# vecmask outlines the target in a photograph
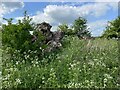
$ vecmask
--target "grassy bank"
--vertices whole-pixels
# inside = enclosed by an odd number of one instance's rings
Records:
[[[26,88],[38,88],[45,87],[60,88],[58,87],[65,88],[83,88],[94,87],[98,87],[102,88],[103,87],[116,88],[120,87],[119,80],[119,69],[118,50],[118,44],[116,40],[99,39],[93,40],[80,40],[76,37],[67,37],[66,41],[64,41],[64,46],[59,53],[55,54],[56,53],[53,53],[47,57],[43,58],[43,60],[39,61],[38,60],[39,57],[37,57],[33,60],[28,55],[26,59],[16,57],[16,62],[13,63],[13,61],[6,58],[6,56],[9,57],[9,55],[7,54],[3,56],[3,87],[9,88],[13,87],[15,88],[19,87]],[[29,61],[30,58],[32,61],[30,64]],[[35,52],[30,52],[33,53]]]

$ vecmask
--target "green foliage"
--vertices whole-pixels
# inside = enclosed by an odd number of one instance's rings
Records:
[[[29,52],[28,52],[29,50],[38,52],[36,53],[40,58],[40,60],[43,54],[42,50],[43,52],[43,48],[44,49],[48,46],[42,42],[45,40],[45,36],[41,33],[40,32],[35,30],[33,24],[34,23],[31,23],[32,20],[33,19],[28,16],[26,11],[25,10],[24,16],[22,20],[17,20],[19,21],[15,24],[12,23],[12,20],[14,19],[4,19],[7,20],[8,24],[9,25],[3,25],[2,28],[3,28],[2,33],[2,42],[5,50],[6,48],[4,47],[10,47],[11,49],[9,50],[12,55],[15,51],[15,50],[19,50],[19,53],[23,53],[26,52],[24,53],[29,54]],[[32,34],[35,35],[37,34],[37,38],[36,42],[33,43],[32,40],[33,36],[30,34],[30,30],[31,31],[35,32]],[[30,54],[32,57],[33,55]]]
[[[75,31],[68,26],[67,24],[61,24],[63,25],[59,25],[58,28],[64,32],[64,34],[69,36],[70,35],[75,35]]]
[[[61,52],[56,54],[52,53],[49,57],[45,57],[42,59],[42,63],[38,60],[39,58],[33,51],[29,51],[30,53],[34,55],[34,57],[29,57],[28,55],[24,54],[26,58],[27,59],[21,58],[17,58],[17,55],[13,56],[17,59],[22,59],[15,62],[9,60],[9,54],[4,54],[8,51],[6,49],[3,54],[3,68],[2,72],[3,84],[2,82],[3,88],[114,88],[119,88],[120,86],[118,79],[119,81],[119,71],[120,65],[119,67],[118,53],[119,55],[118,50],[117,41],[113,40],[100,39],[87,41],[88,40],[80,40],[76,37],[70,37],[72,36],[66,37],[66,38],[64,42],[66,42],[70,41],[68,46],[64,47],[61,51]],[[31,63],[27,62],[31,59]],[[53,62],[48,62],[51,60]],[[20,51],[15,51],[18,52]]]
[[[86,26],[87,20],[81,17],[80,17],[74,21],[72,28],[71,28],[66,24],[59,25],[58,28],[64,32],[64,34],[70,36],[70,35],[75,36],[77,35],[79,38],[86,37],[91,37],[91,33],[87,30],[87,24]]]
[[[87,29],[87,24],[86,26],[87,20],[81,17],[80,17],[74,21],[73,28],[78,37],[81,38],[85,36],[90,37],[91,35],[89,31]]]
[[[103,34],[102,37],[109,38],[114,38],[112,37],[117,38],[119,38],[120,36],[120,17],[119,17],[114,20],[110,22],[109,23],[109,24],[106,28],[106,29]]]
[[[2,82],[2,72],[1,74],[2,70],[2,47],[1,49],[2,45],[2,31],[1,33],[2,28],[0,31],[0,88],[1,90]]]
[[[120,88],[119,77],[120,72],[119,71],[120,65],[119,67],[119,62],[118,58],[119,54],[118,49],[118,41],[116,40],[99,39],[91,40],[81,40],[75,36],[71,36],[69,30],[68,32],[69,27],[67,25],[63,25],[59,26],[67,35],[62,39],[62,44],[63,46],[60,53],[53,52],[48,55],[43,55],[43,49],[47,47],[47,45],[43,43],[43,42],[45,38],[40,32],[36,31],[32,25],[31,21],[32,19],[28,17],[26,11],[24,17],[21,21],[20,19],[17,24],[13,24],[11,19],[5,19],[8,21],[8,25],[3,25],[2,35],[3,47],[2,62],[2,78],[0,74],[0,80],[2,79],[2,88],[35,88],[114,88]],[[80,35],[89,35],[89,31],[85,31],[86,29],[86,20],[79,18],[79,19],[75,21],[73,27],[74,34],[78,34],[78,32],[81,32]],[[33,35],[35,35],[38,37],[36,41],[37,42],[32,43],[31,41],[32,35],[28,32],[30,31],[34,31]]]
[[[30,23],[31,19],[32,18],[28,18],[30,17],[26,15],[26,14],[25,12],[25,16],[22,21],[20,19],[19,22],[16,24],[12,24],[12,20],[14,19],[4,19],[8,21],[8,25],[4,25],[2,26],[3,28],[3,35],[2,33],[3,37],[2,35],[3,39],[2,38],[3,42],[2,40],[4,46],[5,45],[6,45],[13,48],[18,50],[19,49],[20,51],[20,48],[23,53],[23,50],[27,50],[28,47],[29,49],[30,42],[32,37],[31,36],[29,32],[29,31],[33,29],[33,28]]]

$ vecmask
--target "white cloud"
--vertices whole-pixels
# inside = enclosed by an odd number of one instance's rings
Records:
[[[103,0],[105,1],[101,0],[94,0],[94,2],[119,2],[119,0]]]
[[[23,0],[26,2],[119,2],[119,0]],[[13,2],[24,1],[22,0],[9,0],[11,1],[7,0],[0,0],[3,2]]]
[[[14,11],[17,9],[24,7],[24,3],[22,2],[0,2],[0,23],[4,22],[2,20],[2,19],[4,15]]]
[[[111,9],[105,4],[107,3],[96,3],[94,4],[89,4],[81,6],[75,6],[61,5],[62,6],[54,5],[48,5],[44,10],[43,14],[41,14],[41,13],[37,15],[37,16],[49,18],[48,21],[52,22],[65,23],[70,23],[74,21],[74,20],[80,16],[84,17],[91,16],[98,17],[103,15],[106,14],[107,10]]]
[[[24,18],[22,17],[16,17],[15,20],[22,20]]]
[[[108,20],[99,20],[97,21],[88,23],[88,25],[90,29],[90,31],[91,31],[93,36],[98,36],[102,34],[103,32],[103,31],[107,25],[108,24]]]
[[[37,13],[34,17],[33,15],[33,21],[37,23],[39,23],[45,21],[51,24],[53,27],[52,29],[53,31],[57,29],[57,27],[56,26],[62,23],[66,23],[69,24],[73,23],[73,21],[77,18],[81,16],[81,17],[85,17],[85,18],[89,17],[96,18],[103,16],[109,11],[107,10],[116,10],[117,12],[117,3],[105,2],[102,3],[98,1],[97,0],[95,1],[100,3],[93,3],[83,4],[82,6],[61,5],[49,5],[44,8],[43,12],[41,12]],[[91,30],[95,30],[95,29],[97,30],[92,32],[92,33],[98,35],[100,35],[95,33],[98,31],[101,33],[102,31],[101,32],[102,27],[105,27],[106,23],[107,22],[103,23],[104,21],[101,20],[94,23],[91,23],[90,26],[91,26]],[[96,24],[97,23],[99,24]],[[99,25],[101,26],[98,26]]]
[[[106,6],[108,6],[112,8],[113,10],[117,10],[118,8],[118,4],[119,0],[103,0],[105,1],[98,0],[94,0],[94,2],[102,3],[100,2],[106,3]]]
[[[90,3],[88,4],[86,4],[81,6],[77,6],[61,5],[49,5],[45,7],[47,8],[44,8],[44,12],[37,13],[37,15],[35,16],[33,16],[34,21],[36,22],[47,21],[51,23],[55,23],[53,22],[60,23],[70,23],[74,21],[74,20],[80,16],[85,17],[91,16],[92,17],[98,17],[102,16],[106,14],[109,9],[110,11],[112,7],[113,8],[116,10],[118,10],[114,8],[116,8],[116,4],[118,3],[92,3],[92,4]]]
[[[64,23],[71,23],[74,19],[75,21],[75,18],[79,17],[77,16],[82,16],[82,13],[79,12],[80,8],[80,7],[73,6],[69,6],[65,5],[61,6],[54,5],[50,5],[48,6],[44,9],[44,13],[51,18],[53,18],[51,19],[55,21],[53,22]]]
[[[53,21],[51,17],[45,14],[46,13],[39,12],[38,14],[32,17],[34,22],[39,23],[43,22],[44,21],[49,22],[47,23],[52,23],[52,21]]]

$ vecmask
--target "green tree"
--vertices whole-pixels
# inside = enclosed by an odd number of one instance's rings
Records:
[[[91,35],[87,28],[87,20],[81,17],[80,17],[74,21],[73,26],[73,30],[74,30],[76,35],[80,38],[84,37],[85,36],[90,37]]]
[[[120,38],[120,17],[118,17],[114,20],[109,22],[109,23],[106,28],[106,29],[103,34],[102,37],[109,38],[114,38],[112,37],[116,38]]]
[[[3,32],[2,36],[2,40],[3,46],[11,47],[13,50],[20,50],[21,53],[25,52],[29,50],[39,50],[37,51],[42,52],[42,50],[44,47],[43,43],[41,42],[44,40],[44,36],[39,32],[38,37],[36,42],[34,43],[31,42],[32,38],[32,34],[31,36],[30,31],[35,31],[32,23],[31,22],[32,20],[33,19],[28,16],[26,10],[24,13],[24,16],[22,20],[17,20],[19,21],[15,24],[12,23],[13,18],[12,20],[12,18],[8,19],[3,19],[6,20],[8,23],[8,25],[4,25],[2,26],[3,30],[2,32]],[[37,31],[36,33],[38,33]],[[42,49],[39,49],[40,48]]]
[[[62,24],[58,26],[58,29],[62,30],[64,33],[64,34],[69,36],[70,35],[75,35],[75,34],[74,30],[70,28],[67,24]]]

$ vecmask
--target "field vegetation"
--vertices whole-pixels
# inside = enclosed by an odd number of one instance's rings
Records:
[[[0,56],[0,72],[1,70],[0,75],[2,74],[2,78],[0,76],[0,82],[2,80],[2,88],[57,88],[120,88],[120,72],[119,53],[119,36],[114,37],[114,34],[113,37],[116,39],[111,39],[112,35],[108,40],[107,36],[109,37],[110,34],[105,34],[101,37],[96,38],[92,39],[90,32],[87,30],[87,26],[86,25],[87,21],[84,19],[80,18],[76,19],[74,23],[72,28],[69,28],[70,32],[68,30],[68,26],[64,24],[59,26],[58,27],[64,31],[65,35],[62,39],[61,44],[62,42],[62,47],[61,47],[53,52],[49,52],[44,54],[44,56],[42,51],[47,47],[47,45],[41,42],[46,38],[41,34],[40,33],[39,37],[35,43],[30,43],[31,37],[29,33],[29,31],[33,30],[34,32],[33,24],[30,23],[32,19],[29,18],[25,11],[25,14],[23,20],[19,20],[17,24],[12,24],[12,19],[5,19],[8,21],[8,25],[3,25],[2,30],[0,34],[2,34],[2,38],[0,38],[3,44],[0,49],[0,54],[2,50],[2,56]],[[118,34],[120,32],[116,30]]]

